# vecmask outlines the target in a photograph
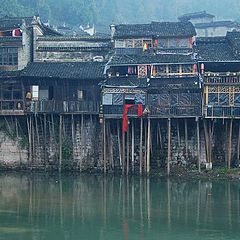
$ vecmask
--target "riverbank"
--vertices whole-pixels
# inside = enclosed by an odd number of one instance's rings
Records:
[[[240,169],[238,168],[230,169],[221,167],[215,168],[211,170],[205,170],[205,169],[200,172],[198,170],[192,169],[185,167],[175,167],[177,168],[172,167],[170,174],[168,177],[166,170],[162,168],[163,169],[153,169],[150,173],[149,177],[154,178],[168,178],[166,177],[188,180],[186,179],[197,180],[199,179],[222,180],[226,179],[231,180],[240,180]],[[0,166],[0,173],[6,172],[33,173],[50,173],[54,174],[59,173],[58,168],[46,168],[42,167],[38,168],[29,168],[25,166],[19,167],[16,166],[11,168],[6,166]],[[77,175],[81,174],[88,175],[96,175],[103,176],[103,169],[94,168],[88,169],[82,172],[75,170],[67,168],[63,168],[61,174],[72,174]],[[116,171],[110,171],[106,174],[109,176],[121,176],[122,174],[121,169]],[[139,176],[139,173],[129,174],[130,177],[135,176]],[[146,174],[141,176],[146,177]]]
[[[223,179],[227,179],[240,180],[240,169],[238,168],[233,169],[221,168],[215,168],[211,170],[205,170],[205,169],[200,172],[197,170],[186,168],[181,168],[177,167],[179,168],[172,168],[171,170],[170,177],[185,179],[209,179],[213,180],[214,179],[219,179],[219,180]],[[165,173],[161,173],[153,172],[152,171],[151,176],[156,177],[167,177],[167,174]]]

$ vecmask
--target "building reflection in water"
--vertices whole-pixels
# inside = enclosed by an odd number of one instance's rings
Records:
[[[210,235],[214,238],[239,234],[240,208],[239,202],[240,182],[214,181],[187,181],[164,179],[154,179],[135,177],[107,177],[82,175],[78,176],[40,175],[42,174],[22,175],[7,174],[0,176],[1,199],[0,197],[1,224],[5,231],[6,236],[13,234],[20,235],[24,239],[80,239],[126,239],[171,239],[179,237],[187,239],[191,236],[200,239]]]

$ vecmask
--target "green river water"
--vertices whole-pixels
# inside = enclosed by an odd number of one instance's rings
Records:
[[[202,239],[221,240],[240,240],[240,181],[189,181],[178,179],[153,179],[134,177],[127,178],[115,177],[107,177],[84,175],[79,176],[71,175],[64,175],[24,174],[2,173],[0,177],[0,239],[9,240],[75,240],[79,239],[84,240],[136,240],[169,240],[198,240]]]

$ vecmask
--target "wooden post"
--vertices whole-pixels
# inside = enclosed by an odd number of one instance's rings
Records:
[[[206,118],[205,120],[204,118],[203,122],[204,128],[205,142],[206,154],[207,162],[209,163],[210,162],[209,157],[209,138],[207,128]]]
[[[229,150],[228,159],[228,166],[229,170],[231,168],[232,152],[232,137],[233,123],[233,119],[230,120],[229,133],[229,141],[228,152]]]
[[[199,119],[197,116],[196,120],[197,128],[197,152],[198,166],[198,171],[201,172],[201,168],[200,157],[200,134],[199,123]]]
[[[171,120],[172,119],[168,118],[168,150],[167,165],[167,173],[169,176],[170,172],[170,168],[171,154]]]
[[[72,141],[72,145],[73,151],[72,149],[73,154],[72,158],[73,156],[73,162],[74,160],[74,154],[75,148],[74,150],[75,146],[75,134],[74,129],[75,131],[74,126],[75,126],[74,121],[74,116],[72,113],[71,118],[71,129]]]
[[[17,117],[15,116],[16,131],[17,143],[18,153],[19,151],[20,166],[22,163],[22,158],[20,146],[19,140],[20,141],[19,137],[18,124]]]
[[[120,125],[118,120],[117,122],[117,129],[118,141],[119,155],[119,162],[121,169],[122,167],[122,152],[121,147],[120,132]]]
[[[59,129],[59,172],[61,172],[62,168],[62,125],[63,117],[60,113]]]
[[[144,128],[144,145],[145,149],[144,154],[144,172],[147,173],[147,121],[145,121]]]
[[[125,172],[125,133],[123,127],[122,129],[122,173],[124,176]]]
[[[228,135],[228,122],[226,119],[225,124],[225,160],[226,168],[228,165],[228,138],[229,140]]]
[[[151,148],[150,144],[151,130],[151,121],[149,117],[148,118],[148,129],[147,134],[148,132],[147,136],[148,134],[147,141],[147,162],[146,171],[148,175],[150,172],[150,146]]]
[[[132,120],[132,145],[131,143],[132,147],[132,153],[131,151],[132,160],[132,173],[134,173],[134,149],[135,145],[134,147],[135,143],[135,139],[134,126],[134,120]]]
[[[139,149],[140,153],[139,151],[140,165],[139,163],[140,168],[139,171],[140,175],[142,174],[142,170],[143,166],[142,167],[143,163],[143,151],[142,147],[143,137],[143,120],[141,117],[140,122],[140,151]]]
[[[46,137],[47,133],[47,125],[46,114],[44,114],[44,161],[45,171],[47,167],[47,135]]]
[[[106,164],[107,159],[106,152],[106,143],[107,145],[106,140],[106,121],[104,117],[103,120],[103,158],[104,170],[104,174],[106,174],[106,169],[107,171]]]
[[[29,119],[29,160],[31,164],[31,169],[32,171],[33,159],[33,153],[32,138],[32,118],[30,114]]]
[[[129,159],[130,161],[129,157],[130,159],[129,153],[130,155],[129,141],[129,130],[128,130],[126,135],[127,139],[127,143],[126,141],[127,147],[127,161],[126,172],[128,176],[129,172],[129,161],[130,163]]]
[[[179,126],[179,119],[176,119],[177,123],[177,135],[178,143],[178,147],[182,146],[181,145],[180,131]]]
[[[237,153],[237,167],[239,167],[240,152],[240,123],[238,120],[238,138]]]
[[[185,133],[185,143],[186,155],[186,159],[188,159],[188,130],[187,123],[187,119],[184,119]]]

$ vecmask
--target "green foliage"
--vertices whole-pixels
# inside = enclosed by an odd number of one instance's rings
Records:
[[[220,2],[217,0],[201,0],[197,1],[193,0],[183,0],[179,1],[175,0],[153,0],[149,1],[139,0],[110,0],[57,0],[1,0],[0,16],[26,16],[38,14],[45,20],[43,21],[49,20],[54,24],[60,24],[65,23],[76,26],[83,25],[88,23],[95,24],[98,28],[107,30],[109,24],[113,21],[116,23],[132,23],[149,22],[153,20],[161,21],[159,20],[177,20],[178,16],[186,13],[206,10],[211,13],[215,14],[219,19],[224,18],[235,19],[239,19],[240,1],[238,0],[221,0]],[[232,6],[227,9],[226,6]]]

